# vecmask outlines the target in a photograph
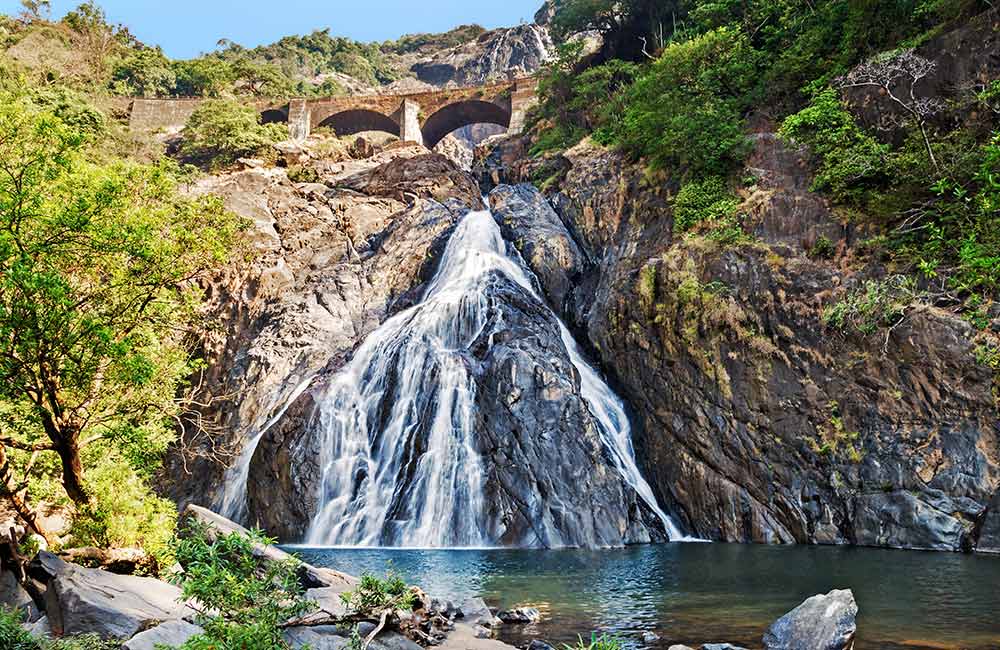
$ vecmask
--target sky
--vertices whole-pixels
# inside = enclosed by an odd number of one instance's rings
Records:
[[[170,58],[190,58],[214,49],[219,39],[226,38],[248,47],[273,42],[286,35],[303,34],[329,27],[332,34],[366,42],[394,39],[404,34],[427,32],[443,32],[461,24],[477,23],[489,28],[515,25],[521,22],[530,22],[544,0],[501,0],[490,2],[477,0],[98,0],[112,22],[126,25],[137,38],[150,45],[160,45]],[[52,0],[52,16],[57,19],[84,0]],[[15,14],[21,10],[20,0],[0,0],[0,13]]]

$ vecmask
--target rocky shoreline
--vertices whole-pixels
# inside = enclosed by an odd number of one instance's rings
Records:
[[[162,645],[175,648],[204,630],[198,625],[201,613],[190,603],[184,602],[179,587],[154,578],[118,574],[67,562],[52,553],[43,550],[24,567],[4,567],[0,572],[0,607],[23,611],[26,629],[35,636],[57,638],[90,635],[120,643],[123,650],[156,650]],[[374,650],[420,650],[423,646],[448,650],[508,650],[513,647],[494,639],[499,626],[531,624],[541,617],[537,609],[494,610],[478,597],[458,604],[424,595],[412,612],[399,612],[400,628],[381,632],[369,646]],[[837,590],[810,598],[774,623],[763,636],[763,650],[846,650],[853,646],[858,609],[850,590]],[[340,595],[357,587],[358,579],[345,573],[301,563],[298,575],[307,599],[316,603],[313,615],[288,622],[282,634],[291,647],[315,650],[339,650],[350,647],[352,630]],[[244,528],[204,508],[189,505],[184,518],[197,520],[211,536],[248,533]],[[289,554],[272,546],[256,545],[253,555],[262,563],[286,560]],[[742,650],[730,644],[710,643],[700,646],[704,650]],[[527,650],[553,650],[544,640],[532,640]],[[374,629],[375,623],[362,623],[358,630],[363,637]],[[678,644],[669,650],[691,650]]]

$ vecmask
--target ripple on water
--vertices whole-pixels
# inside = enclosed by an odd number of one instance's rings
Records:
[[[857,650],[938,650],[942,649],[997,650],[1000,646],[1000,558],[966,555],[857,548],[712,544],[669,544],[613,550],[545,550],[511,549],[475,550],[293,549],[310,562],[358,574],[366,572],[381,574],[391,568],[434,595],[458,600],[479,595],[495,606],[531,605],[543,611],[543,622],[526,628],[504,627],[504,639],[515,644],[538,636],[555,643],[570,642],[594,629],[625,635],[630,647],[663,650],[671,644],[719,641],[757,645],[768,624],[806,598],[836,588],[853,588],[860,610]],[[655,631],[662,638],[650,644],[640,641],[641,631]]]

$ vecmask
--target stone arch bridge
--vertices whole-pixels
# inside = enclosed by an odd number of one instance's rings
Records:
[[[526,110],[536,102],[536,82],[532,77],[474,87],[445,89],[405,94],[380,94],[311,99],[271,100],[250,100],[261,115],[262,122],[287,122],[292,139],[302,140],[316,127],[330,127],[339,135],[349,135],[365,131],[382,131],[432,148],[445,136],[455,130],[471,124],[488,123],[502,126],[515,133],[523,129]],[[130,129],[149,132],[181,128],[203,99],[133,99],[130,106]]]

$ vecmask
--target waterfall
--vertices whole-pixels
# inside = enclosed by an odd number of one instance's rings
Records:
[[[496,544],[486,536],[486,509],[483,497],[485,469],[475,447],[475,376],[467,361],[469,346],[494,332],[486,332],[491,276],[502,273],[542,304],[533,276],[517,255],[508,254],[507,245],[489,211],[469,212],[450,237],[443,259],[421,302],[386,321],[366,338],[350,362],[317,397],[318,413],[313,434],[319,437],[321,477],[318,502],[320,506],[307,531],[306,544],[319,545],[441,547],[480,547]],[[635,462],[629,425],[620,400],[586,361],[566,327],[559,321],[562,341],[581,379],[581,396],[596,419],[604,447],[622,478],[661,520],[670,539],[680,539],[681,533],[658,504]]]

